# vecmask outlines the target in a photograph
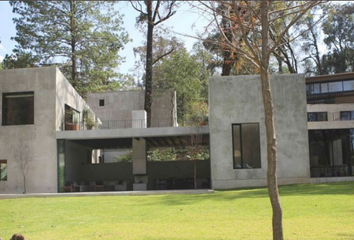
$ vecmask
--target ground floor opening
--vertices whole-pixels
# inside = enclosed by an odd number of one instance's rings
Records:
[[[82,140],[58,140],[58,192],[116,191],[145,190],[202,189],[207,189],[211,187],[210,176],[209,141],[209,135],[205,134],[200,136],[194,135],[159,137],[137,138],[94,139]]]
[[[310,130],[309,133],[310,166],[311,172],[311,177],[332,177],[349,176],[353,176],[354,158],[354,129],[328,129],[326,130]]]

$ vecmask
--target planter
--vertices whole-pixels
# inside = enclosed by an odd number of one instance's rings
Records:
[[[79,130],[79,125],[78,124],[66,123],[65,124],[65,130]]]
[[[72,124],[68,123],[65,123],[65,130],[72,130]]]

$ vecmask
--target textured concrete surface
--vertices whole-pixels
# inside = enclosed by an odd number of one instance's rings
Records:
[[[152,137],[175,136],[183,136],[195,134],[209,134],[209,126],[199,126],[197,127],[175,127],[153,128],[131,129],[120,129],[98,130],[76,131],[57,131],[56,134],[57,139],[67,139],[71,140],[86,139],[96,139],[119,138],[127,138]]]
[[[120,91],[114,92],[92,93],[87,94],[87,102],[93,110],[102,121],[119,120],[129,120],[133,119],[132,112],[134,110],[144,110],[144,100],[145,92],[142,90],[137,90],[133,91]],[[156,127],[160,124],[164,124],[166,126],[176,126],[176,121],[172,121],[177,117],[176,102],[176,95],[174,91],[167,91],[166,93],[153,95],[152,110],[152,127]],[[105,104],[104,106],[99,106],[99,100],[104,100]],[[167,121],[154,121],[154,119],[163,119]],[[170,119],[170,121],[166,120]]]
[[[35,161],[27,176],[27,192],[31,193],[40,192],[57,192],[57,150],[56,131],[61,129],[64,117],[65,108],[65,104],[69,105],[81,113],[87,106],[84,101],[56,67],[43,67],[39,68],[31,68],[7,70],[0,70],[0,93],[34,91],[34,125],[28,125],[0,126],[0,159],[4,159],[8,160],[8,180],[4,182],[0,182],[0,193],[23,193],[22,177],[19,172],[15,167],[15,163],[11,151],[12,146],[21,139],[33,149]],[[0,100],[0,109],[2,109],[2,97]],[[0,120],[1,118],[2,111],[0,111]],[[82,118],[82,113],[79,117]]]
[[[0,70],[0,91],[1,93],[34,91],[34,124],[26,125],[0,126],[0,159],[4,159],[8,160],[8,179],[4,182],[0,182],[0,193],[23,193],[23,181],[18,169],[15,166],[16,164],[11,151],[13,147],[20,139],[31,148],[34,154],[34,161],[31,169],[28,174],[26,179],[27,185],[27,192],[56,192],[57,188],[57,164],[56,147],[55,124],[56,120],[55,109],[56,96],[55,92],[56,76],[56,67],[48,67],[44,68],[39,68]],[[0,110],[2,107],[2,96],[0,99]],[[0,120],[2,112],[2,109],[0,113]]]
[[[250,186],[266,186],[267,157],[266,140],[266,133],[264,121],[263,101],[261,91],[261,84],[259,76],[236,76],[234,77],[215,77],[210,80],[209,91],[209,118],[211,154],[211,172],[213,188],[218,189],[236,188]],[[277,170],[280,184],[288,184],[294,182],[305,182],[309,181],[310,174],[306,107],[305,80],[303,75],[274,75],[272,78],[272,89],[275,114],[275,123],[278,146],[278,166]],[[257,169],[233,169],[232,138],[232,124],[237,124],[239,123],[259,123],[260,130],[261,154],[261,168]]]

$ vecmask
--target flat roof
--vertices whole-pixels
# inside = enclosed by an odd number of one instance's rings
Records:
[[[201,145],[205,146],[209,145],[209,126],[201,126],[199,127],[175,127],[153,128],[118,129],[100,130],[67,131],[57,131],[56,134],[57,139],[63,139],[68,140],[96,149],[121,149],[132,148],[132,139],[138,139],[142,138],[146,140],[147,144],[150,148],[171,147],[179,147],[190,146],[193,135],[201,135]]]
[[[354,72],[348,72],[344,73],[334,74],[327,75],[323,75],[308,77],[304,78],[306,79],[306,83],[310,83],[325,82],[336,81],[353,79],[354,81]]]

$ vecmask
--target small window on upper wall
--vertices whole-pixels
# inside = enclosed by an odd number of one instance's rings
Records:
[[[238,169],[242,168],[246,169],[255,168],[261,168],[260,149],[260,144],[259,123],[246,123],[244,124],[232,124],[233,148],[233,161],[234,169]]]
[[[2,116],[2,126],[11,125],[25,125],[34,124],[34,92],[16,92],[14,93],[3,93]]]
[[[99,102],[99,106],[105,106],[105,100],[104,99],[100,99]]]
[[[7,160],[0,160],[0,181],[7,181]]]

